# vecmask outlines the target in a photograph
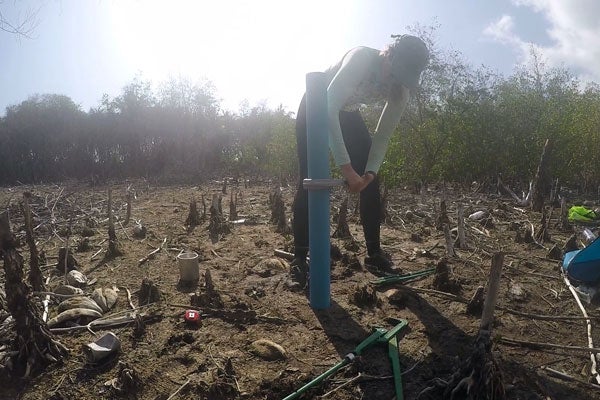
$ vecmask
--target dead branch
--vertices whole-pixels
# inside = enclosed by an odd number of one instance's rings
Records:
[[[547,168],[549,157],[552,147],[552,143],[550,139],[546,139],[534,179],[531,191],[532,193],[532,201],[531,199],[532,211],[541,212],[544,206],[544,198],[548,191],[549,184],[548,181],[549,180]]]
[[[40,9],[28,9],[22,17],[17,20],[11,21],[4,17],[0,11],[0,31],[30,39],[32,38],[32,35],[40,22],[38,16]]]
[[[474,349],[470,356],[452,376],[444,391],[444,398],[453,399],[482,399],[495,400],[505,398],[505,393],[502,375],[491,351],[491,337],[493,317],[497,299],[504,256],[501,252],[493,255],[487,294],[483,309],[479,333],[475,341]]]
[[[70,327],[58,328],[51,328],[50,331],[54,333],[65,333],[82,330],[100,330],[124,326],[135,323],[136,318],[140,318],[145,322],[149,322],[161,317],[154,309],[144,312],[139,310],[149,306],[141,306],[136,309],[121,311],[96,319],[85,325],[79,325]]]
[[[505,185],[499,175],[497,179],[499,191],[502,189],[506,192],[514,199],[517,206],[522,207],[528,207],[531,203],[531,197],[533,181],[529,183],[529,190],[526,196],[519,198],[510,188]]]
[[[501,274],[503,265],[504,257],[503,253],[496,253],[493,257],[489,280],[488,282],[487,293],[484,305],[480,326],[480,330],[486,330],[491,332],[494,311],[496,306],[500,283]]]

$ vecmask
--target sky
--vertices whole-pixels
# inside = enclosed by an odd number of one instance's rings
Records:
[[[207,0],[0,0],[0,15],[14,24],[35,12],[35,26],[30,39],[0,31],[0,115],[4,115],[6,106],[18,104],[33,94],[66,94],[85,111],[98,106],[104,93],[116,98],[123,87],[138,77],[157,85],[171,78],[184,78],[194,82],[212,81],[223,109],[236,112],[244,101],[251,106],[262,104],[272,108],[280,106],[294,112],[304,90],[306,72],[323,70],[336,62],[353,46],[367,46],[381,49],[391,42],[390,34],[408,33],[408,27],[439,25],[436,34],[437,44],[440,48],[459,51],[467,62],[475,66],[484,65],[506,75],[514,71],[515,66],[527,62],[532,45],[538,49],[546,65],[566,67],[583,80],[600,82],[600,1],[593,0]]]

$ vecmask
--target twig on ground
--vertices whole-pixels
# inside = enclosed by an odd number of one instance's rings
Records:
[[[349,385],[354,382],[360,380],[385,380],[392,379],[394,376],[378,376],[368,375],[359,371],[358,375],[357,375],[349,379],[340,385],[336,387],[328,392],[319,397],[322,399],[325,398],[332,394],[338,390]]]
[[[44,291],[40,291],[38,292],[32,292],[32,296],[43,296],[54,297],[64,299],[84,296],[81,294],[60,294],[52,292]]]
[[[600,316],[585,316],[583,317],[579,316],[557,315],[556,316],[527,313],[515,310],[500,306],[496,306],[496,309],[511,314],[526,317],[531,319],[540,320],[556,321],[565,320],[575,320],[596,319],[600,319]],[[406,290],[445,297],[453,301],[468,304],[470,300],[460,296],[436,290],[423,288],[402,286],[401,288]]]
[[[505,337],[501,337],[497,339],[499,343],[510,345],[518,345],[533,348],[544,349],[542,348],[554,349],[558,349],[579,352],[597,353],[600,352],[600,349],[587,347],[577,346],[563,345],[550,343],[519,340]]]
[[[119,224],[128,240],[131,240],[131,238],[128,234],[122,222],[120,221],[118,221]]]
[[[42,303],[43,305],[43,311],[42,318],[44,322],[47,322],[47,320],[49,312],[49,304],[50,296],[48,293],[44,299]],[[47,276],[45,283],[46,287],[48,285],[50,280],[50,276]]]
[[[592,336],[592,330],[591,319],[588,318],[588,315],[583,305],[580,300],[578,295],[574,288],[569,281],[568,277],[564,274],[563,276],[564,281],[573,295],[583,315],[586,319],[587,332],[588,342],[588,346],[590,349],[594,347]],[[600,384],[600,377],[597,370],[597,363],[596,354],[594,354],[599,352],[597,351],[590,353],[591,367],[590,371],[595,380]]]
[[[126,290],[128,302],[131,308],[134,309],[136,308],[133,304],[130,290],[126,287],[123,288]]]
[[[154,255],[160,251],[165,245],[167,240],[167,238],[164,238],[163,241],[160,246],[155,249],[143,258],[139,260],[138,261],[138,266],[140,266],[149,260],[154,257]]]
[[[103,248],[100,248],[98,251],[91,256],[90,260],[93,261],[96,257],[97,256],[103,251]]]
[[[190,379],[188,378],[185,383],[184,383],[172,394],[167,398],[167,400],[171,400],[175,398],[178,393],[186,386],[190,383]]]
[[[600,385],[592,383],[587,382],[567,374],[562,372],[558,371],[546,366],[542,366],[541,369],[551,375],[558,378],[566,381],[575,382],[583,385],[586,387],[595,389],[600,391]]]

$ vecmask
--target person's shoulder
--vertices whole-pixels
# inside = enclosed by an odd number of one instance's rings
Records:
[[[331,74],[330,79],[341,69],[346,70],[352,70],[352,71],[368,69],[374,64],[380,51],[367,47],[361,46],[353,48],[346,53],[338,63],[329,68],[326,72]]]
[[[379,50],[364,46],[359,46],[353,48],[347,52],[344,58],[353,58],[370,59],[378,56]]]

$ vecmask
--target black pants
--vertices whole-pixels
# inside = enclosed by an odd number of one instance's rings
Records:
[[[307,144],[306,115],[306,106],[305,97],[303,97],[298,112],[296,122],[296,133],[299,164],[299,179],[293,206],[293,222],[295,257],[307,257],[309,242],[308,215],[308,192],[302,188],[302,180],[308,177]],[[344,141],[351,161],[351,165],[358,174],[362,175],[365,171],[371,144],[371,137],[363,119],[359,112],[349,112],[341,111],[339,115],[340,123]],[[372,254],[380,249],[380,225],[381,203],[378,177],[360,193],[360,217],[368,252]]]

